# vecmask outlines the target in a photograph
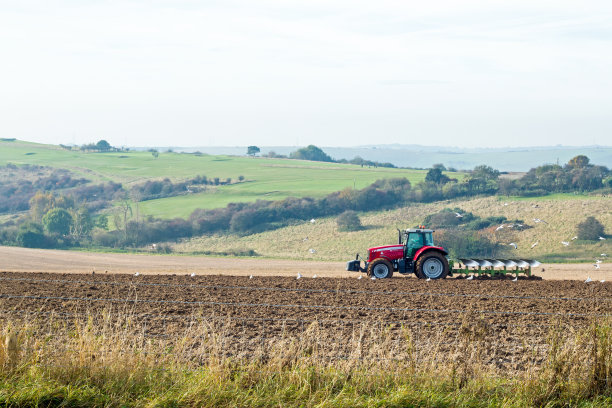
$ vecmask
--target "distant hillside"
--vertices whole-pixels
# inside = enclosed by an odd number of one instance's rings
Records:
[[[609,167],[612,165],[612,147],[593,146],[581,147],[563,147],[565,146],[483,149],[468,149],[456,147],[445,147],[410,145],[380,145],[378,146],[363,146],[347,148],[343,147],[322,147],[325,153],[336,159],[351,159],[358,155],[364,159],[380,162],[389,162],[399,167],[428,168],[437,163],[460,170],[473,169],[476,165],[486,164],[501,171],[524,172],[541,164],[565,163],[571,158],[581,154],[589,157],[592,163]],[[173,151],[183,151],[190,152],[199,151],[210,154],[239,155],[246,155],[246,147],[239,146],[233,147],[191,147],[185,148],[173,147]],[[262,155],[273,151],[279,154],[287,155],[300,147],[294,146],[260,146]]]

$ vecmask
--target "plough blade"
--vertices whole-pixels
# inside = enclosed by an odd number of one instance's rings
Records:
[[[516,259],[489,259],[467,258],[459,258],[459,262],[455,262],[451,273],[462,275],[474,275],[500,276],[508,274],[514,275],[518,277],[519,273],[527,276],[531,276],[531,268],[542,264],[536,260]]]

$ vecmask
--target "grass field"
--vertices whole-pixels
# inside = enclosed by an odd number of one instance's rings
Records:
[[[571,241],[576,234],[576,225],[590,215],[594,216],[603,223],[608,234],[612,231],[612,214],[610,210],[610,198],[592,196],[581,199],[539,198],[514,201],[493,197],[426,204],[416,204],[396,210],[360,214],[364,230],[352,232],[338,232],[335,217],[317,220],[314,224],[302,223],[275,230],[247,236],[203,236],[175,244],[176,251],[191,251],[210,250],[215,251],[252,249],[266,257],[321,260],[347,260],[353,258],[356,252],[363,254],[368,247],[395,243],[397,239],[396,228],[406,228],[421,224],[426,215],[448,208],[457,207],[483,217],[494,216],[504,216],[510,219],[521,219],[532,228],[519,232],[506,228],[497,232],[491,231],[495,238],[507,243],[516,242],[519,249],[510,251],[509,256],[558,262],[592,262],[602,253],[612,254],[612,238],[597,242]],[[548,224],[534,223],[533,218],[545,220]],[[570,241],[570,245],[566,247],[562,245],[561,241]],[[316,253],[310,253],[309,249],[314,249]],[[536,241],[536,246],[531,248]]]
[[[19,141],[0,141],[0,166],[9,163],[42,165],[69,169],[80,176],[96,181],[114,181],[128,185],[152,179],[169,178],[175,180],[181,180],[200,175],[206,175],[209,179],[217,177],[223,180],[230,178],[236,180],[242,175],[246,182],[214,188],[202,193],[143,202],[140,207],[143,214],[170,218],[188,216],[195,208],[214,208],[223,207],[231,202],[250,202],[259,199],[282,199],[289,196],[304,197],[318,197],[347,188],[363,188],[381,178],[406,177],[414,184],[424,179],[426,171],[402,169],[372,168],[341,164],[278,159],[183,154],[175,153],[163,153],[156,159],[147,152],[89,153],[66,150],[60,147]],[[464,176],[459,173],[449,173],[450,177],[460,178]]]

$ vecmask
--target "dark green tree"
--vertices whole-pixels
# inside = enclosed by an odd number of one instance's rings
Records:
[[[289,155],[291,159],[305,160],[327,162],[334,162],[334,160],[321,149],[319,147],[312,145],[306,146],[308,147],[301,148],[294,152]]]
[[[54,208],[49,210],[42,219],[43,224],[47,230],[51,233],[63,235],[68,235],[73,224],[73,219],[70,213],[66,210],[62,208]]]
[[[96,143],[96,147],[98,151],[105,152],[110,151],[112,147],[106,140],[101,140]]]
[[[29,248],[44,248],[48,246],[47,239],[43,231],[42,225],[34,222],[26,222],[20,226],[17,235],[17,241],[18,245]]]
[[[449,177],[448,177],[442,173],[442,169],[438,167],[429,170],[426,175],[425,179],[427,182],[431,182],[437,184],[445,184],[450,181]]]
[[[254,146],[248,146],[247,149],[247,155],[254,157],[256,154],[260,153],[260,148],[256,146],[252,145]]]

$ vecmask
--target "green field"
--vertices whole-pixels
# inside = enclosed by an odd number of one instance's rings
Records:
[[[231,202],[252,202],[258,199],[277,200],[291,196],[300,197],[322,197],[330,193],[347,188],[363,188],[380,178],[406,177],[414,184],[424,179],[426,171],[418,170],[362,167],[355,165],[302,161],[285,159],[255,158],[235,156],[219,156],[170,153],[161,153],[157,159],[147,152],[86,153],[78,151],[70,151],[57,146],[38,144],[20,141],[0,141],[0,165],[12,164],[34,164],[68,169],[80,176],[95,181],[113,181],[122,183],[127,186],[151,179],[169,178],[177,181],[200,175],[223,180],[230,178],[235,181],[241,176],[245,177],[245,182],[212,188],[197,194],[147,201],[140,204],[141,213],[167,218],[188,216],[195,208],[214,208],[223,207]],[[449,173],[450,177],[461,178],[461,173]]]

